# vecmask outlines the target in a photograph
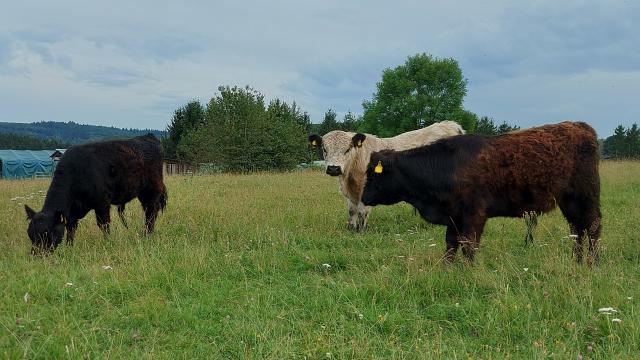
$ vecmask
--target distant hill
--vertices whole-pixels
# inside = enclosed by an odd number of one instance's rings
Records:
[[[66,143],[77,144],[100,140],[122,138],[126,138],[151,133],[160,138],[166,134],[165,131],[142,129],[123,129],[112,127],[79,124],[74,122],[64,122],[42,121],[44,122],[24,123],[20,123],[0,122],[0,133],[9,133],[30,136],[46,140],[54,140],[58,142]]]

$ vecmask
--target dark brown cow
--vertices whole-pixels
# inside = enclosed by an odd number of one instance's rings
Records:
[[[579,122],[565,122],[510,133],[499,136],[463,135],[440,140],[430,145],[404,151],[386,150],[372,154],[367,171],[367,179],[362,198],[364,205],[393,204],[404,200],[414,206],[426,221],[447,226],[446,237],[446,260],[452,261],[460,244],[466,257],[472,261],[487,219],[494,217],[520,217],[527,213],[539,214],[551,211],[558,205],[570,225],[571,233],[575,239],[573,250],[577,262],[582,262],[583,237],[589,238],[590,264],[598,260],[598,244],[601,228],[600,193],[598,144],[595,132],[589,125]]]
[[[41,211],[37,213],[25,204],[25,210],[30,221],[27,232],[32,242],[32,253],[42,250],[52,251],[60,244],[66,227],[67,233],[67,243],[72,243],[78,223],[91,209],[95,211],[97,224],[107,235],[109,230],[111,204],[118,206],[118,213],[125,224],[123,213],[125,204],[137,197],[145,210],[145,233],[152,233],[158,212],[166,207],[167,195],[162,173],[163,153],[161,142],[151,134],[130,139],[99,142],[71,147],[63,156],[56,168]]]

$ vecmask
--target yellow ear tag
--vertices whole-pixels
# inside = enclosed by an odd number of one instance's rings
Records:
[[[314,146],[316,146],[317,145],[317,141],[315,140],[314,140],[310,143]]]
[[[381,163],[381,161],[380,160],[376,166],[375,165],[374,172],[378,174],[379,174],[383,172],[383,167]]]
[[[360,147],[362,146],[362,140],[359,140],[357,146]]]

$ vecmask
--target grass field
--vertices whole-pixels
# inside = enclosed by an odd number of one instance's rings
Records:
[[[365,234],[355,234],[346,230],[346,206],[338,192],[336,180],[319,172],[181,177],[168,177],[169,205],[158,221],[156,234],[148,238],[142,237],[142,213],[136,200],[127,208],[128,230],[115,220],[110,238],[104,238],[96,226],[93,214],[82,220],[73,247],[63,245],[48,259],[30,257],[23,202],[40,210],[48,180],[0,182],[0,358],[341,358],[453,358],[458,359],[549,358],[640,358],[640,162],[604,162],[601,167],[604,222],[602,264],[594,269],[572,263],[568,228],[559,211],[540,217],[533,246],[524,247],[525,225],[522,219],[490,219],[474,265],[465,265],[460,256],[451,267],[440,262],[444,247],[444,227],[426,224],[406,205],[374,208]],[[598,312],[601,307],[613,307],[618,312],[609,316]]]

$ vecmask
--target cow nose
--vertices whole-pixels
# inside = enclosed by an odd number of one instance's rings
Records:
[[[341,170],[340,166],[339,166],[329,165],[331,166],[327,166],[326,173],[329,175],[334,176],[338,176],[341,174]]]

